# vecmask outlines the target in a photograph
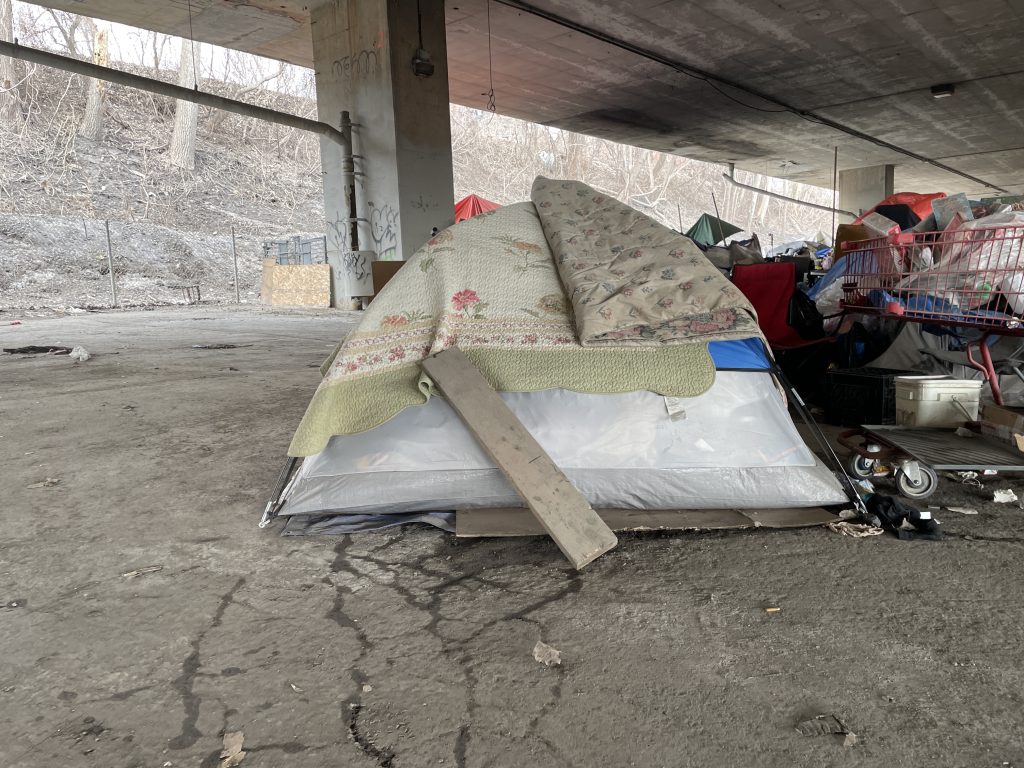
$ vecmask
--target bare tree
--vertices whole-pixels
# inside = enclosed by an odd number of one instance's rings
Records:
[[[9,127],[20,123],[22,119],[18,87],[16,83],[15,64],[14,60],[8,57],[0,56],[0,125]],[[13,41],[13,17],[11,0],[0,0],[0,39],[7,41]]]
[[[68,55],[74,58],[81,58],[78,46],[78,33],[87,18],[79,15],[51,9],[46,9],[54,23],[53,35],[55,39],[59,39],[63,42],[63,46]]]
[[[87,100],[83,119],[79,128],[79,136],[94,141],[98,141],[102,138],[104,109],[106,96],[106,83],[102,80],[88,77],[87,84]],[[96,65],[109,66],[108,30],[105,24],[98,25],[92,24],[94,30],[93,61]]]
[[[192,102],[176,100],[174,124],[171,141],[167,156],[170,163],[179,167],[190,170],[195,169],[195,155],[198,114],[198,105]],[[200,44],[182,38],[180,50],[178,80],[179,85],[194,89],[197,85],[196,61],[200,58]]]

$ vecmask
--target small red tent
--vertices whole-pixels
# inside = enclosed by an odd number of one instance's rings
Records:
[[[482,213],[497,209],[499,205],[482,198],[474,194],[471,194],[463,199],[455,203],[455,223],[478,215]]]
[[[922,221],[932,214],[931,202],[935,199],[945,197],[946,193],[941,192],[935,193],[926,193],[900,192],[886,197],[870,210],[855,220],[855,224],[859,223],[879,206],[906,204]]]

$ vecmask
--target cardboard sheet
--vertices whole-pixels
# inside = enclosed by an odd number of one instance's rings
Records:
[[[839,520],[837,515],[819,507],[806,508],[741,510],[645,510],[597,509],[597,513],[613,531],[704,530],[767,528],[791,528],[823,525]],[[485,509],[459,510],[456,514],[456,536],[461,537],[545,536],[543,529],[527,508]]]

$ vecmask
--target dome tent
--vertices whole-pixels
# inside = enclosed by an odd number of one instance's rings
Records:
[[[779,391],[750,305],[689,240],[630,208],[579,183],[537,180],[531,202],[511,205],[455,225],[432,238],[380,294],[326,366],[326,375],[294,437],[289,453],[304,460],[283,495],[279,513],[291,517],[288,529],[341,531],[414,520],[452,528],[453,510],[522,507],[526,504],[421,369],[423,359],[457,345],[593,507],[698,510],[810,507],[847,502],[843,488],[800,439]]]

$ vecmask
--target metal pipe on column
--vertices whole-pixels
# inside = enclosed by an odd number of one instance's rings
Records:
[[[356,194],[354,158],[352,143],[352,124],[349,111],[342,111],[341,115],[340,132],[342,139],[342,166],[341,171],[344,181],[345,208],[348,213],[348,232],[349,236],[348,249],[353,252],[359,250],[358,219]]]

